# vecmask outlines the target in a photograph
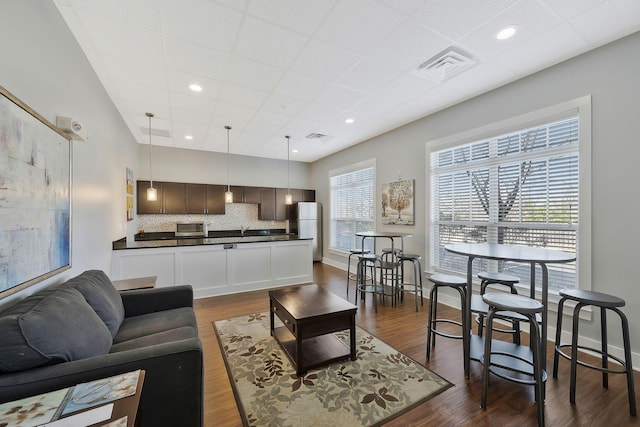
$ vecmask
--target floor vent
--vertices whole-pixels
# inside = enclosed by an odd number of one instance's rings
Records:
[[[151,135],[153,136],[162,137],[166,137],[168,138],[172,136],[168,130],[157,129],[151,128]],[[149,135],[149,128],[145,127],[141,127],[140,129],[144,135]]]
[[[458,47],[452,46],[445,49],[420,65],[415,69],[411,73],[417,76],[431,80],[440,83],[469,68],[477,63],[470,54]]]
[[[307,140],[314,142],[326,142],[332,139],[333,137],[331,136],[319,133],[310,133],[304,138]]]

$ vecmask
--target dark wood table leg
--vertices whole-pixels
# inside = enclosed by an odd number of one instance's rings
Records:
[[[350,337],[350,344],[351,356],[351,360],[355,361],[357,359],[356,352],[356,344],[355,315],[351,315]]]

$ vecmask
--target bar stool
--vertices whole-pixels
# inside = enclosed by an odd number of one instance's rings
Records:
[[[543,359],[540,327],[535,316],[543,312],[543,304],[536,300],[515,294],[501,293],[487,293],[482,296],[483,300],[489,307],[486,323],[486,332],[483,362],[483,383],[481,408],[487,410],[487,391],[489,383],[489,374],[491,373],[504,379],[522,384],[535,385],[535,393],[538,409],[538,426],[544,426],[544,391],[543,386],[546,376],[542,368]],[[530,334],[531,350],[533,354],[533,362],[521,355],[505,351],[492,351],[493,320],[497,313],[502,311],[514,312],[526,317],[530,324]],[[502,371],[506,370],[526,375],[532,374],[503,361],[508,359],[515,359],[533,367],[533,379],[529,380],[514,376],[510,376]],[[500,363],[492,363],[492,356],[500,356]]]
[[[358,305],[358,294],[359,292],[364,302],[366,293],[372,293],[375,312],[377,313],[377,298],[379,286],[376,282],[376,264],[379,263],[379,257],[374,254],[368,253],[357,255],[358,259],[357,275],[355,293],[355,304]],[[368,282],[367,268],[369,268],[371,280],[370,284],[366,283]]]
[[[476,322],[478,325],[478,336],[483,337],[484,319],[488,311],[488,306],[483,302],[482,295],[486,293],[487,287],[496,285],[502,287],[507,287],[511,294],[517,294],[516,284],[521,280],[516,276],[504,273],[483,271],[477,274],[481,280],[480,295],[472,295],[471,312],[476,314]],[[498,318],[511,322],[511,329],[494,328],[495,331],[512,334],[514,343],[520,344],[520,321],[527,320],[523,316],[512,313],[502,313]]]
[[[601,371],[603,387],[608,389],[608,373],[626,374],[630,414],[636,417],[636,409],[633,372],[630,345],[628,321],[626,317],[618,307],[622,307],[626,304],[623,299],[610,295],[598,292],[575,289],[563,289],[559,293],[562,298],[559,302],[554,355],[553,377],[557,379],[558,361],[560,355],[571,361],[570,390],[570,403],[575,404],[577,364]],[[601,329],[601,349],[594,348],[578,345],[579,311],[586,306],[600,307]],[[610,310],[618,314],[622,327],[624,351],[624,361],[608,352],[606,310]],[[573,311],[572,343],[561,344],[562,316],[565,300],[571,300],[577,303]],[[601,367],[578,360],[578,349],[587,350],[601,355]],[[608,359],[614,360],[621,365],[621,369],[609,368]],[[571,347],[571,356],[564,353],[562,348]]]
[[[443,274],[434,274],[427,279],[433,283],[430,293],[429,310],[427,332],[426,361],[429,361],[431,348],[435,346],[436,335],[442,336],[455,339],[463,339],[463,335],[455,335],[437,331],[437,323],[447,323],[457,325],[464,329],[466,308],[466,302],[467,282],[466,278]],[[454,289],[460,294],[461,304],[461,322],[449,319],[437,319],[437,299],[438,289],[443,287],[449,287]]]
[[[355,249],[351,249],[348,258],[347,281],[347,288],[346,292],[348,297],[349,291],[349,285],[351,281],[357,281],[357,273],[350,273],[351,260],[352,256],[356,255],[361,255],[370,253],[370,250]],[[364,280],[369,280],[372,278],[368,275]]]
[[[423,305],[423,283],[421,261],[421,256],[416,254],[411,254],[401,253],[398,258],[401,265],[401,278],[400,285],[401,299],[404,295],[403,291],[404,291],[405,286],[413,287],[415,295],[415,301],[416,313],[418,310],[418,290],[420,294],[421,305]],[[404,266],[404,262],[411,262],[413,267],[414,277],[414,283],[405,283]]]

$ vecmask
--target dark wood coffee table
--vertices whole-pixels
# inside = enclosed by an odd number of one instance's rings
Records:
[[[292,362],[299,376],[311,369],[349,358],[356,361],[355,328],[355,314],[358,307],[317,285],[313,284],[299,287],[270,291],[270,322],[271,334],[280,344]],[[348,329],[350,333],[350,344],[349,348],[332,333]],[[275,315],[281,320],[284,326],[275,328]]]

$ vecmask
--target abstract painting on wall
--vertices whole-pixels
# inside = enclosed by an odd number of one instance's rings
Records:
[[[394,182],[388,183],[382,185],[382,195],[381,199],[382,203],[382,223],[386,225],[414,225],[414,180],[399,180]]]
[[[0,86],[0,297],[5,297],[63,271],[71,267],[71,142],[65,134]]]

